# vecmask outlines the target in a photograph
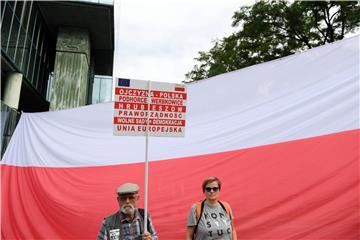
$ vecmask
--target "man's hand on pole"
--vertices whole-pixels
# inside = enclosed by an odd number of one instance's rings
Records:
[[[151,239],[151,234],[149,232],[145,232],[142,236],[142,240],[151,240],[152,238]]]

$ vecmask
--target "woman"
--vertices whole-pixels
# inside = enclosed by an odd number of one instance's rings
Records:
[[[188,217],[187,226],[186,240],[209,240],[207,239],[216,240],[237,240],[237,237],[233,222],[233,215],[230,206],[225,202],[219,200],[219,198],[221,187],[221,181],[215,177],[209,177],[202,182],[202,189],[205,195],[206,199],[200,202],[195,203],[190,210],[190,213]]]

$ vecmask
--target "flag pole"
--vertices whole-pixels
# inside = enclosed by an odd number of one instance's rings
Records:
[[[148,85],[147,108],[147,113],[146,130],[145,149],[145,181],[144,205],[144,232],[147,232],[147,226],[148,200],[148,155],[148,146],[149,138],[148,134],[150,110],[150,103],[151,97],[150,99],[151,85],[151,81],[148,81]]]

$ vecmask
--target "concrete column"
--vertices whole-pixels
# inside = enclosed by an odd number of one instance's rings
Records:
[[[16,109],[18,109],[20,97],[22,82],[23,76],[21,73],[15,72],[10,72],[6,75],[5,80],[4,93],[3,98],[3,102],[10,107]]]
[[[52,95],[50,103],[50,110],[56,110],[76,107],[85,105],[87,101],[88,87],[88,79],[90,59],[90,38],[89,33],[87,30],[76,28],[65,27],[59,29],[57,41],[55,62],[54,71],[54,80],[52,88]]]

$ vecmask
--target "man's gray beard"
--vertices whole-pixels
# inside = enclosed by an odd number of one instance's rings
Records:
[[[126,206],[122,206],[121,208],[121,212],[125,214],[126,215],[133,215],[135,211],[135,207],[133,205],[129,204],[125,207]]]

